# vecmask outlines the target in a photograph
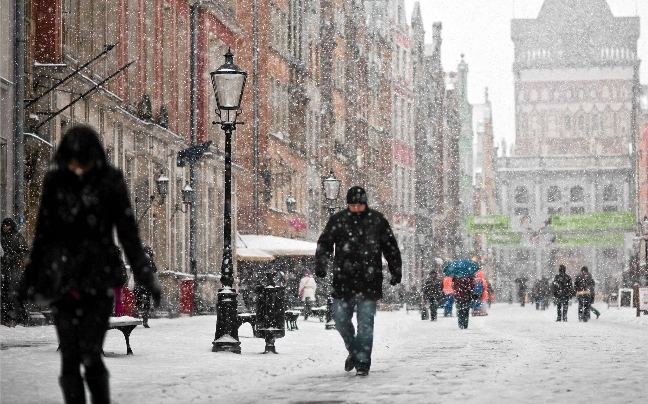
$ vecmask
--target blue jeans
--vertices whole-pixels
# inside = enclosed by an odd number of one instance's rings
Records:
[[[334,321],[337,329],[343,339],[346,349],[353,356],[357,370],[369,370],[371,363],[371,357],[373,342],[374,319],[376,312],[376,301],[365,299],[358,297],[347,299],[334,299],[332,308]],[[352,320],[353,314],[356,307],[358,328],[356,333]]]
[[[452,314],[453,307],[454,301],[454,294],[446,294],[444,300],[444,316],[451,316]]]

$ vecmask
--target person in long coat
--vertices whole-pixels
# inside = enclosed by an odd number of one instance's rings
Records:
[[[439,302],[444,298],[443,290],[443,286],[441,281],[438,277],[436,271],[432,270],[427,277],[424,282],[423,290],[423,294],[425,299],[428,303],[430,310],[430,317],[431,321],[437,321],[437,311]]]
[[[310,270],[306,270],[304,276],[301,278],[298,290],[299,295],[300,299],[304,304],[304,320],[307,320],[311,314],[312,304],[315,300],[316,292],[317,288],[317,284]]]
[[[104,336],[108,329],[113,302],[112,288],[120,286],[125,282],[122,263],[113,235],[115,231],[138,282],[150,289],[154,301],[159,305],[160,289],[153,271],[148,265],[129,198],[129,194],[122,172],[109,164],[97,132],[89,126],[75,125],[69,129],[63,137],[55,154],[55,167],[48,172],[44,179],[41,200],[36,223],[34,243],[27,265],[22,285],[22,296],[37,303],[50,302],[58,336],[61,355],[61,372],[59,383],[66,403],[85,403],[84,378],[94,404],[110,403],[109,373],[102,359]],[[81,365],[86,369],[81,377]]]
[[[552,284],[553,290],[553,295],[555,299],[557,307],[557,322],[561,321],[566,322],[569,303],[569,301],[574,294],[574,290],[571,278],[570,276],[566,274],[566,267],[563,265],[559,265],[559,273],[555,276]]]
[[[471,275],[470,276],[460,277],[453,277],[452,285],[455,292],[455,300],[457,308],[458,324],[460,329],[464,329],[468,328],[470,308],[473,300],[473,295],[475,283],[475,276]]]
[[[576,295],[578,299],[578,311],[579,321],[587,322],[590,317],[590,306],[592,301],[595,282],[586,266],[581,267],[581,274],[577,276],[574,281],[574,287]]]
[[[383,297],[382,284],[383,279],[382,264],[382,256],[386,259],[391,276],[390,283],[394,286],[402,281],[402,265],[401,256],[397,241],[387,219],[382,213],[368,207],[366,191],[361,187],[355,186],[348,190],[346,199],[348,208],[333,214],[330,218],[318,240],[315,261],[317,277],[325,277],[329,261],[334,252],[332,289],[333,305],[333,316],[337,330],[343,339],[349,354],[345,362],[345,370],[350,371],[355,367],[357,376],[367,376],[371,365],[371,355],[373,344],[374,317],[376,312],[376,301]],[[355,308],[357,312],[357,335],[352,320]]]
[[[147,287],[135,281],[134,293],[136,298],[136,306],[137,314],[142,318],[142,324],[144,328],[150,328],[148,323],[151,307],[151,293]],[[157,267],[154,261],[154,250],[149,246],[147,245],[143,247],[147,258],[147,264],[153,273],[157,273]]]
[[[21,304],[16,302],[16,295],[21,277],[22,277],[24,269],[24,260],[27,256],[29,250],[25,238],[19,231],[16,222],[11,218],[6,218],[2,221],[1,230],[0,243],[4,252],[1,261],[1,324],[13,327],[16,322],[21,323],[25,323],[27,319]]]

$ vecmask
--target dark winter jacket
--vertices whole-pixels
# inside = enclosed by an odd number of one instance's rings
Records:
[[[583,294],[587,294],[591,295],[590,298],[593,298],[595,282],[591,275],[588,273],[584,275],[582,274],[575,277],[574,284],[574,288],[577,295]]]
[[[115,230],[136,279],[159,297],[159,287],[145,255],[122,172],[107,163],[106,157],[96,132],[89,128],[81,126],[68,132],[59,145],[55,158],[57,166],[45,175],[36,226],[34,243],[25,273],[24,287],[28,297],[33,300],[57,300],[69,293],[75,295],[103,295],[109,288],[122,286],[125,282],[120,253],[113,236]],[[92,163],[93,168],[80,176],[67,168],[72,159]],[[55,280],[54,290],[45,290],[43,294],[52,294],[39,296],[44,274]]]
[[[376,300],[382,298],[382,285],[383,281],[382,264],[382,255],[387,261],[389,270],[393,281],[400,282],[402,275],[401,269],[402,263],[397,241],[387,220],[383,214],[367,207],[361,214],[352,213],[349,209],[345,209],[332,215],[318,241],[316,253],[316,275],[322,277],[326,275],[326,268],[334,251],[332,297],[343,299],[359,294],[368,299]]]
[[[436,277],[432,277],[428,276],[425,280],[423,288],[424,299],[428,302],[441,300],[444,297],[442,281]]]
[[[4,254],[1,261],[2,274],[6,281],[13,283],[17,283],[21,276],[23,271],[23,260],[27,257],[28,251],[28,247],[25,238],[18,230],[16,222],[10,218],[6,218],[2,221],[2,225],[8,225],[10,229],[6,232],[2,231],[0,241]]]
[[[571,277],[565,273],[560,273],[555,275],[552,286],[553,286],[553,296],[558,299],[569,299],[574,296],[574,290],[572,282]]]
[[[453,278],[452,285],[455,292],[455,300],[472,300],[475,282],[475,277],[471,275],[466,277]]]

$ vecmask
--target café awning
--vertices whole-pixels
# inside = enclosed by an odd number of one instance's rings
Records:
[[[237,259],[241,261],[271,261],[275,259],[273,255],[261,250],[249,247],[242,238],[242,236],[237,232],[234,252]]]
[[[317,244],[313,242],[288,238],[265,235],[248,235],[238,234],[236,248],[239,249],[239,242],[241,247],[262,252],[272,257],[281,256],[314,256]],[[241,253],[236,255],[241,259]]]

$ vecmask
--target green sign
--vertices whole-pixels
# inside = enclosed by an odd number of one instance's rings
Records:
[[[493,233],[487,235],[487,240],[488,246],[500,247],[507,246],[513,246],[520,245],[522,240],[522,235],[519,233]]]
[[[493,215],[495,216],[471,216],[466,218],[467,233],[501,233],[510,231],[510,216]]]
[[[569,246],[573,247],[586,246],[622,246],[624,243],[624,235],[617,233],[600,233],[584,234],[558,234],[553,244],[560,246]]]
[[[551,226],[553,231],[569,231],[592,230],[619,229],[625,229],[632,230],[635,226],[635,218],[633,212],[594,212],[596,213],[574,214],[556,214],[551,216]]]

